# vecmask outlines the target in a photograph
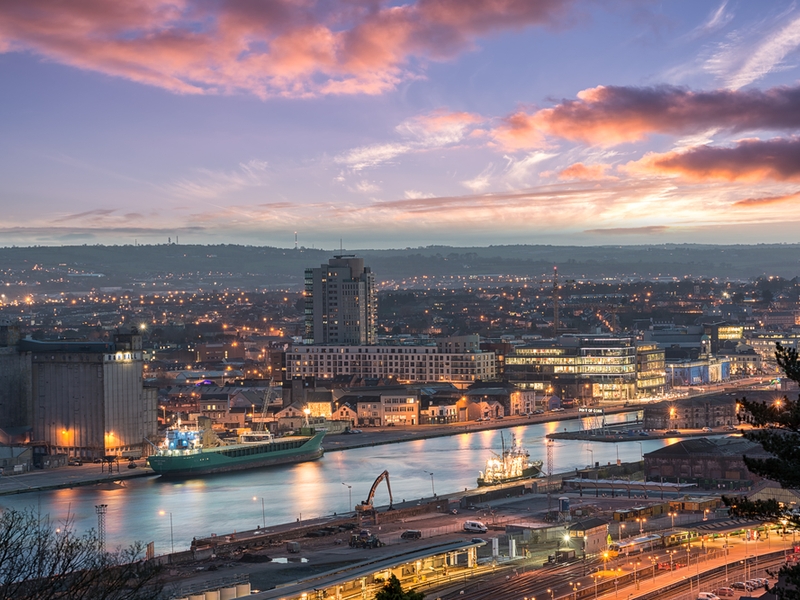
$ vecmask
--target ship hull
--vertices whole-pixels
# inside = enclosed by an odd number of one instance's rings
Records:
[[[531,466],[531,467],[524,469],[521,475],[514,477],[495,479],[487,483],[483,478],[477,478],[477,483],[478,487],[485,487],[505,484],[520,481],[537,477],[541,473],[541,469],[536,466]]]
[[[190,454],[155,455],[148,458],[148,462],[153,471],[166,478],[182,478],[277,466],[315,460],[323,456],[324,452],[321,443],[325,433],[321,432],[304,439],[280,438],[270,443],[239,444],[201,450]]]

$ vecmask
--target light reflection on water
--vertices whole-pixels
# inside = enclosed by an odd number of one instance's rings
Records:
[[[475,487],[477,475],[492,451],[500,453],[502,430],[486,430],[472,433],[334,452],[318,461],[183,481],[162,481],[155,477],[128,480],[122,487],[85,487],[0,497],[0,508],[40,507],[41,513],[59,523],[70,515],[80,532],[97,526],[95,504],[107,504],[106,535],[108,547],[126,545],[136,540],[155,543],[157,554],[167,552],[170,547],[170,512],[176,550],[188,548],[193,537],[225,534],[262,525],[262,497],[265,504],[266,526],[350,511],[347,485],[352,486],[352,500],[354,505],[365,499],[374,480],[384,470],[389,470],[394,502],[431,497],[431,477],[426,471],[434,473],[434,484],[437,494],[448,494]],[[556,440],[553,444],[553,471],[558,472],[588,466],[592,458],[601,464],[638,460],[640,455],[666,445],[667,441],[638,437],[616,444]],[[573,431],[592,426],[589,419],[510,427],[502,432],[508,446],[512,432],[530,452],[532,459],[543,461],[546,470],[546,433],[565,430]],[[381,484],[376,492],[375,505],[388,505],[387,487]],[[633,413],[605,417],[610,424],[635,418]]]

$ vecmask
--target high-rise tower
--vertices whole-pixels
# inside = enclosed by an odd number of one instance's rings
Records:
[[[367,345],[376,343],[377,309],[377,298],[374,282],[374,276],[369,267],[364,267],[364,259],[342,254],[329,259],[328,264],[315,268],[305,269],[305,344]]]

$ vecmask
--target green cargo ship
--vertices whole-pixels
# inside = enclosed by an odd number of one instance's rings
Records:
[[[202,432],[195,430],[185,430],[173,429],[168,432],[164,445],[153,455],[148,458],[149,466],[157,473],[165,477],[184,477],[228,472],[315,460],[323,456],[324,451],[321,444],[325,431],[316,432],[312,429],[309,435],[297,435],[275,438],[268,434],[244,437],[237,443],[203,448],[202,439]]]

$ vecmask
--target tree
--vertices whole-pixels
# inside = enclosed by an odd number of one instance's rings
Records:
[[[56,528],[47,517],[41,517],[30,510],[20,511],[11,509],[0,514],[0,598],[13,598],[23,600],[49,600],[53,599],[88,600],[139,600],[160,598],[162,585],[158,580],[160,569],[154,562],[141,560],[142,550],[141,544],[135,544],[125,549],[105,553],[94,530],[82,535],[76,534],[69,520]]]
[[[741,406],[739,420],[753,425],[754,429],[744,434],[748,439],[759,443],[772,456],[768,458],[743,457],[745,464],[750,471],[760,476],[778,483],[785,488],[800,489],[800,398],[792,400],[785,396],[771,403],[749,401],[745,398],[738,400]],[[726,499],[727,503],[744,515],[770,520],[786,519],[795,528],[800,527],[800,519],[783,509],[776,511],[774,504],[737,504],[737,500]],[[787,377],[800,385],[800,363],[797,350],[776,344],[776,361]],[[779,598],[795,598],[800,587],[800,565],[783,567],[780,573],[784,578],[775,591]]]
[[[375,600],[424,600],[424,594],[412,590],[408,591],[404,591],[400,582],[394,574],[392,574],[381,590],[375,595]]]

